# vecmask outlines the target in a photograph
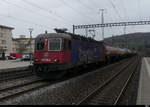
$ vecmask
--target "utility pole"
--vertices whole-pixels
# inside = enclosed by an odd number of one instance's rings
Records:
[[[114,35],[112,35],[112,45],[114,45]]]
[[[124,26],[124,35],[126,35],[126,26]]]
[[[127,49],[128,47],[128,42],[127,37],[125,37],[125,45]],[[126,25],[124,27],[124,36],[126,36]]]
[[[100,9],[100,12],[102,12],[101,17],[101,24],[104,24],[104,11],[107,9]],[[104,27],[102,27],[102,38],[104,41]]]
[[[88,36],[88,28],[85,29],[86,35],[87,38]]]
[[[73,24],[73,34],[75,34],[75,26]]]
[[[32,58],[31,60],[32,50],[32,34],[33,28],[29,28],[30,36],[30,64],[32,64]]]

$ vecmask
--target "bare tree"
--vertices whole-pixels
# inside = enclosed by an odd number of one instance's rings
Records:
[[[0,47],[0,53],[4,52],[3,51],[3,49],[1,45]]]
[[[23,41],[18,41],[18,51],[20,54],[22,59],[22,57],[24,52],[27,50],[26,45]]]
[[[3,59],[4,61],[5,57],[5,52],[6,50],[2,48],[4,47],[0,46],[0,59]]]

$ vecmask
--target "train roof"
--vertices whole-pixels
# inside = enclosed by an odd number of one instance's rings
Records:
[[[85,37],[80,35],[69,33],[46,33],[48,34],[44,33],[46,34],[41,34],[36,37],[37,38],[63,38],[74,39],[78,40],[87,41],[94,42],[101,43],[103,42],[97,41],[89,37]]]
[[[46,34],[41,34],[36,37],[37,38],[50,38],[48,37],[55,38],[66,38],[70,39],[73,38],[69,35],[64,33],[50,33]]]

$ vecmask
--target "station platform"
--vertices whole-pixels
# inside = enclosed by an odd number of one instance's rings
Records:
[[[145,56],[142,60],[141,72],[140,77],[140,81],[138,90],[137,105],[150,105],[150,58],[146,57]]]
[[[0,70],[9,69],[14,68],[27,67],[31,65],[33,64],[30,64],[30,61],[25,62],[21,61],[17,61],[13,60],[15,61],[11,60],[13,61],[0,61]]]

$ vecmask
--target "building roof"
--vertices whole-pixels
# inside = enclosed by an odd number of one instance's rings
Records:
[[[66,33],[68,32],[64,33],[51,33],[45,34],[41,34],[36,37],[36,39],[43,38],[64,38],[73,39],[86,41],[101,42],[99,41],[97,41],[89,37],[85,37],[83,36],[70,33]]]
[[[13,27],[3,26],[5,25],[0,25],[1,28],[4,28],[13,30],[14,28]]]
[[[30,40],[30,38],[12,38],[13,41],[17,41],[24,40]],[[35,38],[32,38],[32,40],[35,40]]]
[[[71,36],[67,34],[63,33],[50,33],[46,34],[41,34],[36,37],[37,38],[44,38],[45,36],[45,38],[49,37],[54,38],[52,37],[58,38],[56,37],[62,38],[60,37],[64,38],[68,38],[71,39]]]

